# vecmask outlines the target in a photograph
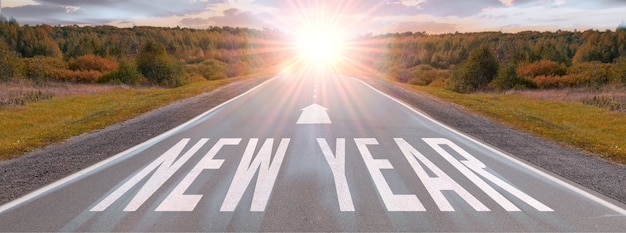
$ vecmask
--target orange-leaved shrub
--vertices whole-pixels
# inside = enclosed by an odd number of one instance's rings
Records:
[[[105,58],[94,55],[85,55],[77,58],[73,58],[69,60],[68,64],[68,68],[75,71],[98,71],[104,73],[116,70],[118,68],[118,64]]]
[[[60,73],[67,69],[67,65],[61,58],[53,57],[36,56],[34,57],[24,58],[22,59],[24,71],[24,76],[29,79],[36,82],[41,82],[54,80],[58,80],[62,74]]]
[[[520,76],[533,78],[539,76],[561,76],[567,74],[567,68],[564,64],[560,64],[553,61],[545,60],[535,62],[518,68],[518,75]]]

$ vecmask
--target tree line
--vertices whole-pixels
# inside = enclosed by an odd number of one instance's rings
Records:
[[[626,83],[626,30],[619,28],[614,31],[600,31],[596,30],[543,32],[529,31],[514,33],[490,32],[468,33],[455,33],[432,35],[422,32],[393,33],[373,36],[367,35],[357,38],[351,47],[354,53],[359,53],[359,62],[382,72],[400,82],[408,82],[419,85],[429,85],[433,83],[444,86],[459,92],[467,92],[490,89],[531,88],[553,88],[579,86],[603,85],[611,83]]]
[[[26,78],[37,82],[46,81],[66,81],[96,83],[103,82],[119,82],[131,84],[154,84],[166,86],[178,86],[184,84],[192,76],[199,76],[208,79],[220,79],[242,75],[259,68],[277,63],[284,58],[284,49],[278,48],[285,45],[276,42],[284,41],[285,35],[277,31],[227,27],[212,27],[204,29],[149,27],[118,28],[111,26],[61,26],[39,25],[35,26],[21,25],[14,19],[7,19],[0,16],[0,80]]]
[[[0,80],[25,78],[36,82],[57,81],[100,83],[153,84],[171,87],[184,84],[192,77],[201,77],[205,79],[221,79],[245,74],[265,66],[280,63],[295,56],[289,45],[287,36],[279,31],[226,27],[211,27],[203,29],[149,27],[118,28],[111,26],[80,26],[21,25],[14,19],[6,19],[0,15]],[[522,88],[553,88],[615,84],[626,84],[626,29],[620,28],[614,31],[606,30],[566,31],[544,32],[528,31],[516,33],[486,32],[431,35],[424,32],[410,32],[360,36],[352,39],[349,44],[349,59],[382,72],[398,81],[420,85],[437,85],[461,92],[470,92],[480,90]]]

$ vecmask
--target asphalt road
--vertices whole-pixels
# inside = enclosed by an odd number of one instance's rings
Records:
[[[60,181],[0,207],[0,231],[566,231],[624,231],[626,227],[626,211],[622,204],[574,185],[445,126],[375,90],[358,79],[335,75],[318,70],[281,75],[240,96],[217,107],[180,126]]]

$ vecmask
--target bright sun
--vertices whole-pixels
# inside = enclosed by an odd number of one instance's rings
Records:
[[[331,65],[341,60],[344,55],[343,53],[344,47],[343,43],[344,41],[342,34],[322,27],[319,27],[307,30],[299,34],[297,40],[296,45],[300,58],[309,64],[316,64]]]

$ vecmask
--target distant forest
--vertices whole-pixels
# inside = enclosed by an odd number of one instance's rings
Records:
[[[21,25],[14,19],[0,18],[0,80],[26,79],[37,82],[58,81],[101,83],[152,84],[171,87],[183,85],[191,78],[220,79],[246,74],[257,69],[292,59],[295,55],[289,48],[286,35],[278,31],[225,27],[213,27],[201,29],[145,27],[121,28],[110,26],[80,26]],[[356,67],[367,67],[380,72],[397,81],[419,85],[436,85],[449,88],[459,92],[499,89],[553,88],[618,84],[626,84],[626,29],[603,30],[540,32],[530,31],[515,33],[487,32],[432,35],[421,32],[392,33],[381,35],[369,35],[353,38],[348,45],[348,61]]]
[[[609,84],[626,84],[626,29],[619,28],[615,31],[599,31],[595,30],[543,32],[527,31],[512,34],[497,32],[461,33],[434,35],[411,32],[359,37],[351,46],[353,51],[361,53],[359,63],[366,65],[384,73],[400,82],[408,82],[419,85],[441,85],[460,92],[468,92],[487,89],[534,88],[553,88],[583,86],[593,86]]]
[[[202,30],[197,29],[146,27],[120,28],[109,26],[61,26],[39,25],[35,26],[21,25],[13,19],[0,18],[0,80],[7,80],[24,78],[38,82],[53,81],[62,81],[96,83],[156,84],[171,87],[178,86],[186,83],[189,77],[200,76],[206,79],[220,79],[242,75],[266,66],[275,64],[284,57],[285,49],[277,49],[284,40],[284,35],[276,31],[226,27],[213,27]]]

